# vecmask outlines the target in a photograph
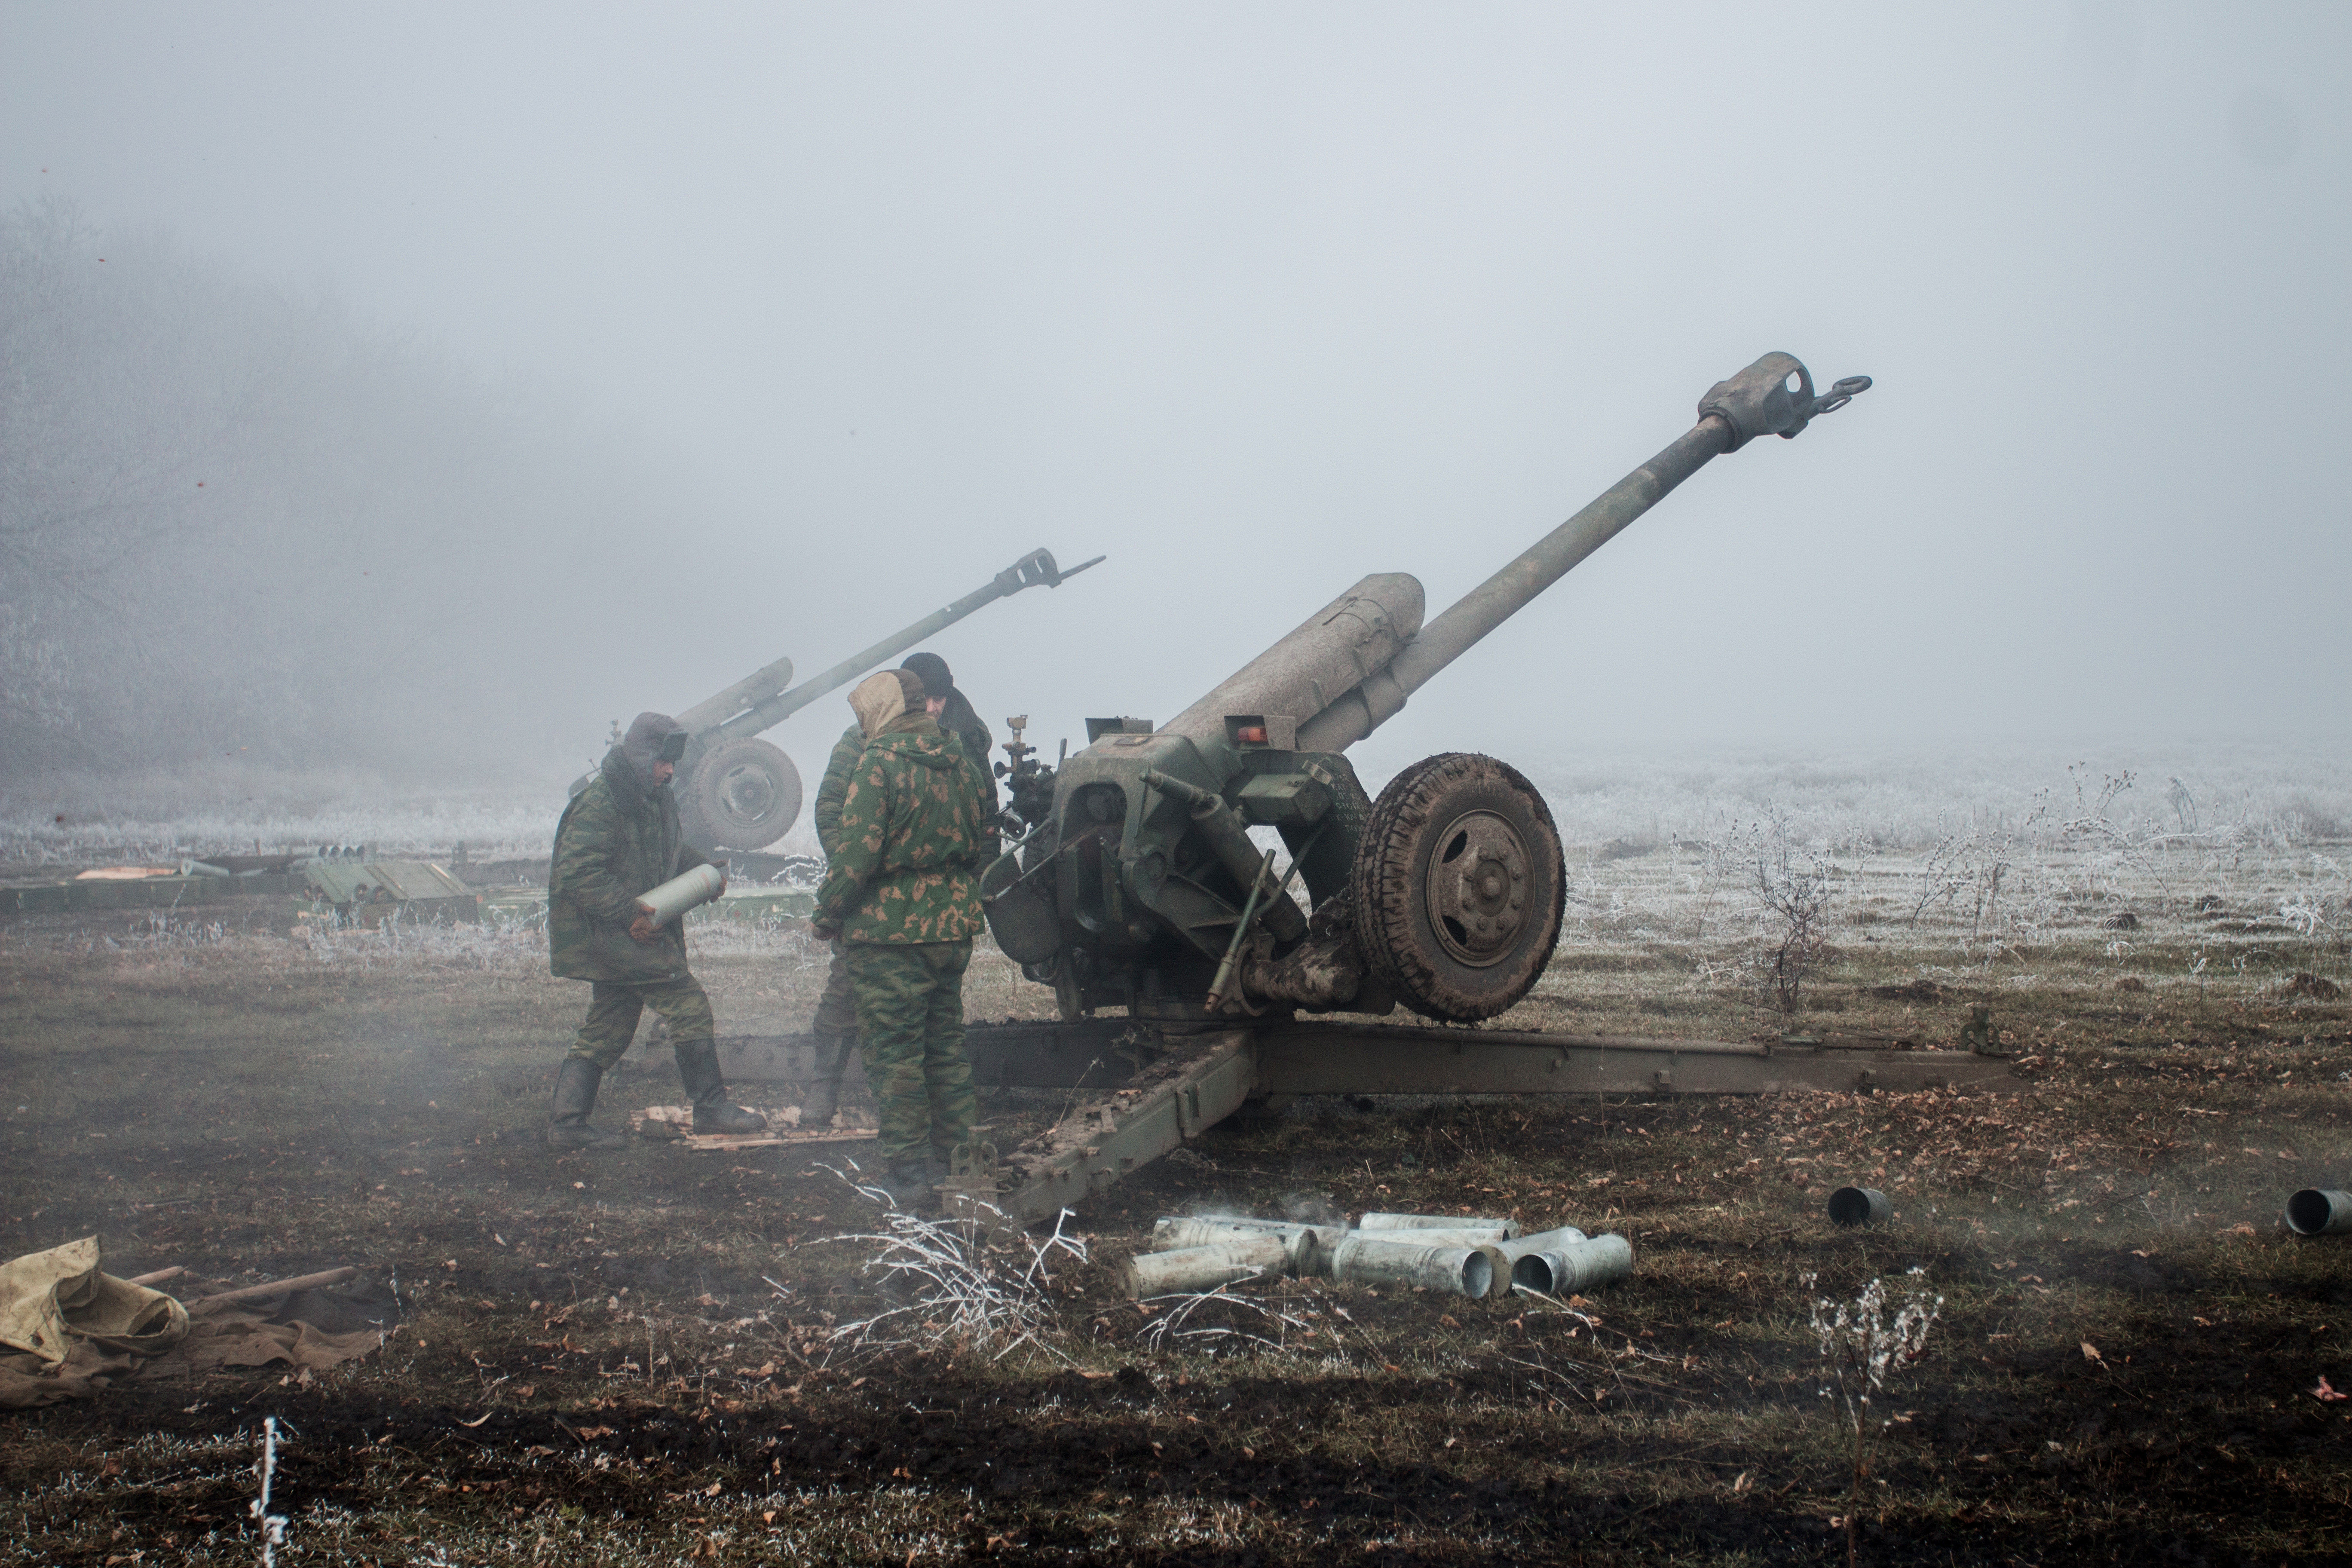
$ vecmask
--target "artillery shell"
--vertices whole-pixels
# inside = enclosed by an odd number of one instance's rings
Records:
[[[715,900],[724,884],[724,874],[718,867],[708,864],[693,868],[639,896],[637,902],[657,926],[677,919],[689,910]]]
[[[1137,1255],[1128,1263],[1126,1282],[1130,1299],[1213,1290],[1222,1286],[1280,1278],[1290,1266],[1291,1249],[1281,1237],[1268,1234],[1170,1251]]]

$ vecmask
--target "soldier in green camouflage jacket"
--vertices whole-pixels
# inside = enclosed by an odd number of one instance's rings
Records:
[[[834,1123],[850,1054],[856,1047],[856,1017],[845,944],[834,939],[826,980],[811,1027],[815,1068],[803,1107],[803,1125],[823,1128]],[[919,652],[903,660],[901,667],[924,680],[924,709],[975,764],[987,789],[986,814],[992,823],[996,805],[994,785],[988,771],[991,733],[959,690],[944,660],[935,653]],[[844,795],[866,744],[862,728],[853,722],[835,743],[814,797],[813,821],[821,849],[830,864],[839,850],[838,828]]]
[[[843,939],[856,1005],[860,1049],[879,1110],[881,1152],[889,1167],[888,1192],[900,1206],[918,1206],[950,1149],[969,1140],[978,1110],[962,1049],[961,980],[982,918],[977,877],[993,843],[983,778],[927,710],[920,678],[898,669],[867,678],[849,696],[866,742],[844,788],[829,872],[818,894],[814,925],[821,934]]]
[[[559,823],[551,872],[548,922],[551,971],[556,976],[593,982],[589,1016],[558,1072],[547,1141],[558,1150],[615,1146],[625,1135],[603,1133],[588,1123],[604,1076],[626,1051],[646,1007],[652,1007],[667,1026],[697,1131],[743,1133],[764,1130],[765,1119],[729,1103],[716,1052],[709,999],[689,971],[681,924],[655,924],[638,900],[646,891],[709,858],[684,840],[669,784],[687,741],[686,731],[666,714],[640,713],[623,740],[609,751],[593,780],[567,806]]]

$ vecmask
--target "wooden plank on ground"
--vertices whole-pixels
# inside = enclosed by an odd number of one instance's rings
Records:
[[[673,1142],[697,1152],[868,1141],[877,1136],[873,1129],[853,1129],[845,1131],[830,1131],[804,1133],[732,1135],[687,1133],[667,1141],[656,1136],[648,1142]]]

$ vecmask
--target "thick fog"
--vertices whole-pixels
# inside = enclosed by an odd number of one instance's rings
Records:
[[[1166,718],[1365,571],[1416,573],[1434,612],[1685,428],[1708,385],[1773,348],[1877,387],[1801,437],[1724,457],[1435,682],[1365,748],[1370,767],[1444,748],[1546,760],[1593,746],[2342,736],[2352,564],[2339,458],[2346,437],[2352,16],[2339,7],[2092,5],[2067,7],[1052,6],[12,6],[0,13],[1,353],[0,516],[9,750],[108,766],[211,749],[569,777],[619,715],[686,706],[782,653],[811,674],[1042,546],[1108,563],[1058,591],[1032,590],[932,639],[990,722],[1026,710],[1048,749],[1095,712]],[[776,736],[810,771],[847,710],[829,698]]]

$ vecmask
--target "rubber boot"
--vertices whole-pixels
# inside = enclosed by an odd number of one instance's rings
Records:
[[[803,1106],[801,1125],[805,1130],[819,1131],[830,1130],[839,1108],[842,1089],[850,1055],[856,1046],[855,1035],[814,1034],[815,1067],[811,1090]]]
[[[714,1041],[708,1039],[678,1043],[673,1047],[680,1078],[692,1107],[692,1131],[698,1134],[747,1135],[765,1131],[768,1124],[765,1117],[735,1105],[727,1100]]]
[[[934,1186],[944,1184],[950,1173],[952,1152],[958,1147],[973,1141],[975,1133],[973,1125],[946,1126],[934,1122],[927,1163]]]
[[[918,1159],[890,1161],[887,1176],[874,1184],[887,1194],[892,1206],[908,1215],[926,1215],[937,1213],[937,1189],[928,1179],[925,1160]]]
[[[567,1056],[559,1068],[546,1136],[549,1146],[559,1151],[622,1148],[628,1142],[626,1133],[604,1131],[589,1124],[604,1071],[592,1061]]]

